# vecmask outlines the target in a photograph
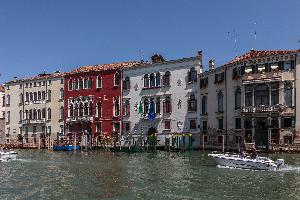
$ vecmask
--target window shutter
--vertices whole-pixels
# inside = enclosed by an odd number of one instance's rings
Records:
[[[188,111],[191,111],[191,103],[190,99],[187,99]]]
[[[163,105],[163,113],[166,113],[166,102],[164,100]]]
[[[291,69],[295,69],[295,61],[293,60],[291,60]]]
[[[172,111],[172,100],[170,98],[169,109],[170,114]]]
[[[191,79],[191,71],[188,71],[188,82],[189,82],[193,81]]]

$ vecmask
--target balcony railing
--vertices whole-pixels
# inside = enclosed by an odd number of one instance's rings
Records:
[[[242,112],[247,113],[257,113],[274,112],[280,112],[282,110],[283,106],[281,105],[261,105],[259,106],[243,106],[242,108]]]
[[[93,116],[75,116],[71,117],[69,117],[65,120],[68,122],[72,122],[83,121],[93,121]]]
[[[41,124],[45,123],[45,119],[24,119],[26,120],[22,120],[22,123],[23,125],[28,124]]]

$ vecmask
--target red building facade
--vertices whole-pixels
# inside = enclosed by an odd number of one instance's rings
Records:
[[[90,66],[84,66],[70,72],[65,75],[65,109],[66,135],[71,139],[75,139],[79,142],[85,137],[89,145],[97,146],[110,145],[115,141],[118,141],[118,137],[121,133],[122,121],[121,104],[122,106],[122,69],[125,67],[130,67],[136,63],[130,62],[121,62],[123,63],[118,63]]]

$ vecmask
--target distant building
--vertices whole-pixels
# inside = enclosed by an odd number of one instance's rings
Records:
[[[164,60],[162,56],[158,55],[152,56],[152,63],[146,63],[129,68],[125,68],[123,72],[123,122],[122,141],[124,144],[128,142],[132,145],[147,145],[147,138],[153,136],[157,137],[157,145],[162,147],[174,145],[177,141],[171,137],[181,134],[192,134],[193,147],[199,147],[200,141],[200,129],[199,125],[200,117],[198,102],[199,96],[199,88],[198,75],[202,59],[202,53],[200,50],[198,56],[167,61]],[[181,144],[189,143],[189,137],[180,137]]]
[[[58,133],[64,133],[64,81],[63,74],[59,72],[56,72],[52,74],[43,73],[34,77],[22,79],[15,79],[5,84],[5,101],[6,107],[5,122],[6,144],[15,145],[21,145],[24,147],[30,147],[35,148],[39,146],[44,147],[47,145],[47,138],[55,139]]]
[[[208,148],[222,148],[223,142],[226,149],[238,149],[242,143],[255,143],[256,147],[264,149],[276,147],[280,145],[300,143],[300,111],[296,108],[297,99],[300,99],[300,89],[297,93],[297,88],[300,88],[299,78],[295,78],[300,76],[300,50],[274,51],[259,51],[251,50],[251,51],[234,59],[228,63],[216,69],[213,59],[210,61],[208,70],[200,74],[201,128],[201,132],[202,144]]]
[[[3,86],[0,86],[0,144],[4,144],[5,142],[5,90]]]
[[[84,66],[70,72],[65,75],[65,104],[66,110],[65,114],[66,128],[66,135],[71,139],[76,138],[78,142],[83,142],[89,145],[110,145],[119,140],[119,136],[121,132],[122,113],[121,109],[122,95],[122,69],[137,64],[134,62],[124,62],[120,63],[107,64],[91,66]],[[83,141],[83,136],[86,135],[88,141]]]

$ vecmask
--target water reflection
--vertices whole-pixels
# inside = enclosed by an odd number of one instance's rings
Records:
[[[289,166],[278,172],[273,172],[229,169],[216,167],[212,161],[199,152],[194,152],[190,155],[161,152],[154,154],[150,153],[136,154],[101,152],[84,153],[78,152],[55,152],[31,150],[19,150],[19,160],[0,164],[0,199],[215,199],[296,199],[300,197],[300,155],[284,154],[271,155],[275,159],[283,156]]]

